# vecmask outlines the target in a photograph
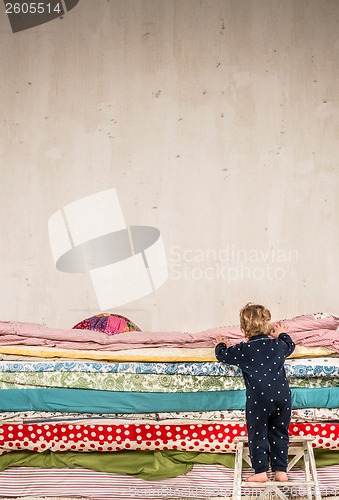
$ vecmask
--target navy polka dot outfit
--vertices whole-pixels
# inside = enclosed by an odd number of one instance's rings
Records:
[[[219,343],[215,349],[215,354],[218,361],[237,366],[242,370],[246,388],[246,418],[250,455],[253,469],[258,473],[268,471],[270,461],[272,471],[286,471],[288,460],[288,430],[291,414],[291,394],[286,377],[284,366],[285,358],[294,351],[295,345],[289,335],[282,332],[276,339],[264,334],[260,334],[250,338],[248,342],[243,342],[229,348],[223,343]]]

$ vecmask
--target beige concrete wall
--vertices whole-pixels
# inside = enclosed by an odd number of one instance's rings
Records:
[[[212,326],[238,323],[238,309],[248,301],[259,301],[270,307],[276,319],[319,310],[338,313],[338,284],[339,32],[339,3],[333,0],[83,0],[62,19],[13,35],[2,5],[0,10],[1,68],[1,156],[0,211],[1,319],[37,322],[66,328],[100,310],[88,274],[68,274],[57,271],[52,260],[47,229],[48,218],[63,205],[114,186],[128,224],[157,226],[163,236],[169,269],[169,280],[155,292],[116,309],[147,330],[201,330]]]

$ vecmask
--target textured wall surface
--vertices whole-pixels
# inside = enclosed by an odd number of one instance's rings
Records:
[[[81,319],[100,311],[89,275],[62,273],[54,267],[46,224],[53,213],[71,202],[109,188],[115,187],[127,224],[156,226],[161,232],[168,261],[169,279],[155,292],[116,309],[146,330],[200,330],[214,326],[238,323],[238,310],[248,301],[261,302],[270,307],[275,319],[317,311],[338,312],[339,122],[339,3],[335,0],[83,0],[62,18],[19,33],[12,33],[3,4],[0,8],[1,69],[0,217],[1,319],[35,322],[68,328]]]

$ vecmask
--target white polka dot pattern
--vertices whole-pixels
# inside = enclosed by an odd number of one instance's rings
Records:
[[[0,424],[0,454],[23,449],[41,452],[46,450],[57,451],[117,451],[125,449],[136,450],[176,450],[226,453],[235,451],[235,446],[233,441],[235,437],[247,435],[246,423],[219,423],[208,423],[178,424],[159,424],[129,423],[113,425],[49,423],[29,424]],[[315,440],[312,445],[317,448],[334,449],[339,449],[339,423],[292,423],[289,428],[289,435],[294,436],[314,436]]]

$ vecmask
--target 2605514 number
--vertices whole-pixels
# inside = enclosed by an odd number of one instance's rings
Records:
[[[59,14],[63,13],[62,5],[58,2],[55,6],[50,3],[36,2],[25,2],[21,3],[17,2],[15,3],[6,3],[5,6],[7,14],[29,14],[27,13],[33,14],[38,13],[36,14],[52,13],[54,12]]]

